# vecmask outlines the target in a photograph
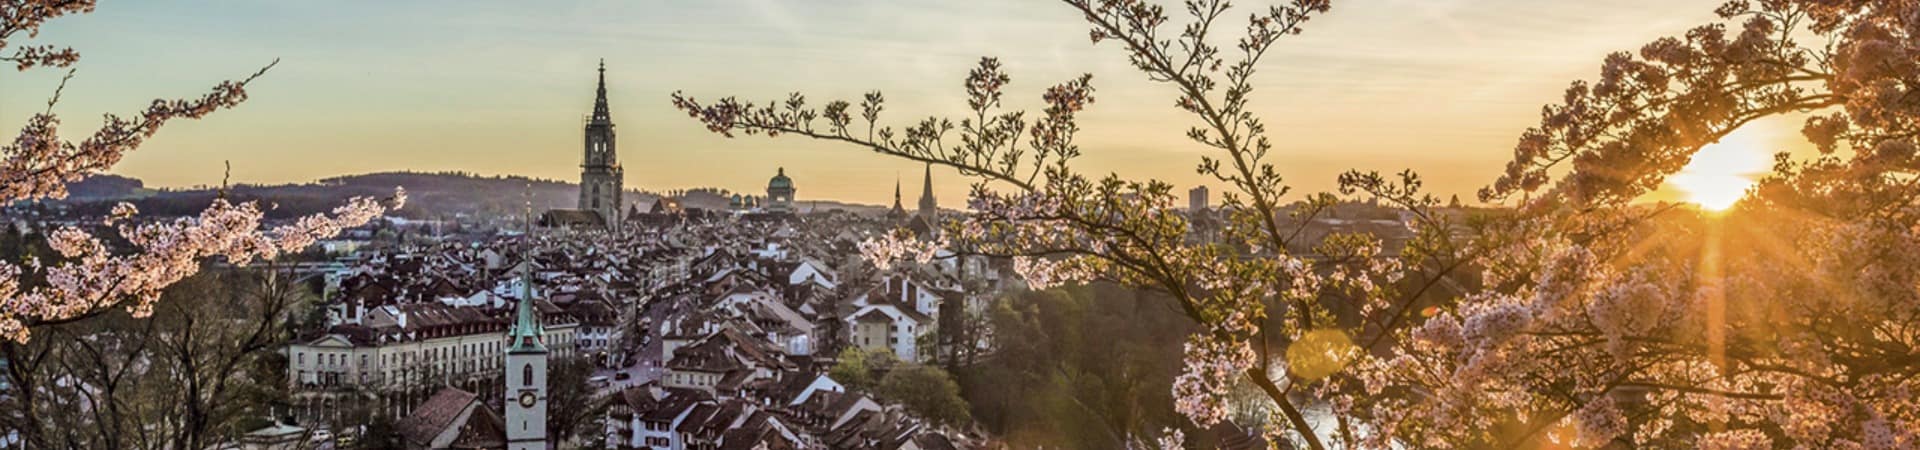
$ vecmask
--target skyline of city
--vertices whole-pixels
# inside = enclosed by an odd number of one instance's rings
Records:
[[[891,200],[886,180],[914,178],[917,164],[835,149],[827,143],[712,136],[671,108],[667,96],[678,89],[703,98],[738,93],[769,100],[799,90],[819,104],[876,88],[887,94],[895,123],[963,110],[958,82],[978,56],[1000,56],[1013,76],[1008,106],[1037,110],[1041,88],[1084,70],[1094,74],[1096,102],[1085,114],[1087,169],[1160,179],[1180,186],[1217,185],[1190,170],[1198,149],[1181,135],[1188,121],[1165,108],[1173,92],[1130,73],[1117,50],[1089,45],[1072,12],[1057,5],[999,1],[964,9],[909,2],[840,2],[800,9],[776,2],[740,1],[649,7],[611,2],[536,9],[507,4],[455,9],[433,4],[325,6],[212,2],[203,14],[141,4],[106,4],[88,21],[50,23],[39,38],[88,50],[58,107],[75,129],[90,127],[95,113],[130,111],[141,97],[196,92],[210,79],[235,78],[278,58],[282,61],[252,87],[246,113],[182,125],[153,139],[154,152],[133,154],[112,171],[161,187],[217,186],[229,161],[236,183],[301,183],[334,176],[395,170],[452,171],[574,180],[576,131],[591,104],[596,60],[608,60],[609,101],[627,140],[621,159],[627,187],[654,192],[708,186],[754,193],[781,166],[806,188],[799,198],[884,205]],[[1632,48],[1710,17],[1710,1],[1681,15],[1635,5],[1604,7],[1557,4],[1388,1],[1348,5],[1313,23],[1328,32],[1302,35],[1299,44],[1276,49],[1274,68],[1255,82],[1288,164],[1280,168],[1298,193],[1326,191],[1344,169],[1420,171],[1435,191],[1472,201],[1472,191],[1493,181],[1517,137],[1568,82],[1595,77],[1598,59],[1607,52]],[[1774,149],[1807,150],[1789,120],[1743,128],[1742,147],[1723,151],[1727,164],[1758,173]],[[0,82],[0,121],[18,121],[41,105],[62,72],[33,70]],[[939,197],[964,199],[969,179],[947,171],[934,176]],[[209,51],[155,50],[185,44]],[[777,70],[778,82],[749,82]],[[934,21],[970,24],[966,27],[936,27]],[[1670,189],[1647,198],[1677,199]],[[1419,14],[1382,14],[1395,7]]]

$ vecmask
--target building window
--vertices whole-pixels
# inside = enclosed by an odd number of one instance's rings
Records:
[[[530,363],[523,366],[523,386],[533,386],[533,369]]]

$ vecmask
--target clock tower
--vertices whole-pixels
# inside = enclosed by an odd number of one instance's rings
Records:
[[[548,450],[546,418],[548,385],[547,374],[547,349],[542,342],[544,331],[533,303],[531,260],[522,262],[520,269],[523,277],[522,293],[516,306],[515,321],[508,335],[508,347],[505,358],[505,421],[508,450]]]

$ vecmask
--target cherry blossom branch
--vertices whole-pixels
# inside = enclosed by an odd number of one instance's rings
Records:
[[[10,144],[0,148],[0,199],[21,200],[65,197],[65,185],[106,169],[118,162],[126,153],[136,148],[168,122],[175,119],[198,119],[218,110],[236,106],[247,98],[245,87],[278,63],[278,59],[238,82],[223,82],[211,92],[195,100],[156,100],[135,119],[131,120],[108,114],[102,127],[83,141],[76,143],[62,140],[57,135],[59,119],[51,113],[36,114]]]
[[[362,225],[405,203],[405,190],[399,189],[387,200],[358,196],[327,214],[303,217],[283,226],[261,229],[262,213],[253,202],[234,205],[221,198],[197,217],[135,225],[121,223],[137,214],[130,203],[117,204],[107,225],[117,225],[118,234],[139,250],[133,254],[113,255],[98,238],[71,225],[51,232],[48,243],[64,260],[53,264],[32,261],[24,268],[0,261],[0,335],[11,341],[26,342],[32,327],[65,323],[87,318],[115,307],[125,307],[136,317],[146,317],[163,288],[198,272],[203,258],[220,257],[232,264],[243,265],[255,259],[272,259],[281,254],[302,250],[321,238],[332,236],[346,228]],[[45,286],[23,286],[21,276],[29,272],[45,278]]]

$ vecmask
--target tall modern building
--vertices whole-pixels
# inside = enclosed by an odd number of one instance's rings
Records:
[[[584,154],[580,184],[580,191],[577,209],[598,212],[610,230],[619,224],[623,187],[623,171],[617,159],[615,132],[608,107],[604,60],[602,60],[599,69],[599,79],[596,97],[592,113],[585,126]]]
[[[505,432],[509,450],[547,450],[547,413],[548,391],[547,362],[548,350],[542,341],[545,329],[536,314],[532,288],[531,260],[522,263],[521,269],[524,282],[521,295],[516,306],[515,322],[508,332],[508,347],[505,357]]]
[[[1209,210],[1209,190],[1204,186],[1196,186],[1188,192],[1189,206],[1190,212],[1199,212]]]

